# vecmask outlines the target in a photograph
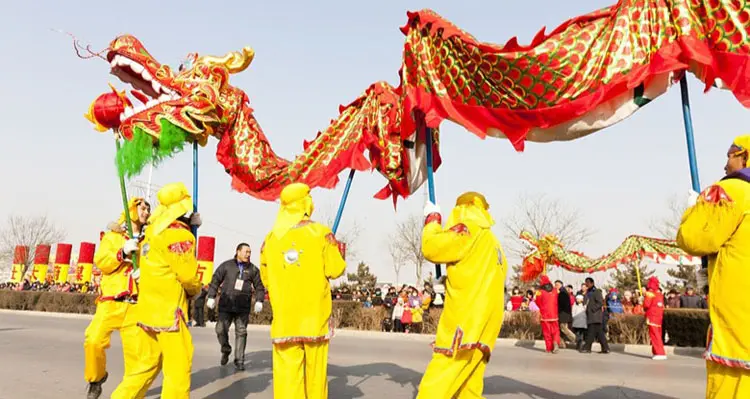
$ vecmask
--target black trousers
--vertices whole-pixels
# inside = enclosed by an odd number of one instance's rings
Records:
[[[219,311],[218,318],[215,330],[217,335],[218,340],[221,346],[221,354],[229,354],[233,351],[229,341],[229,329],[231,324],[234,323],[235,333],[235,353],[234,360],[235,364],[244,364],[244,358],[247,339],[247,326],[249,319],[249,313],[239,313],[223,312]]]
[[[603,325],[600,323],[593,323],[588,325],[587,332],[585,343],[582,349],[588,351],[590,351],[594,341],[598,341],[600,343],[602,351],[609,351],[609,348],[605,333],[603,329]]]
[[[201,327],[205,327],[205,318],[204,311],[205,299],[196,299],[194,303],[194,319],[197,326]]]

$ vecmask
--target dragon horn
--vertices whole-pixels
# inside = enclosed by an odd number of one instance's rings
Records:
[[[229,73],[238,73],[243,71],[250,65],[254,58],[254,50],[250,47],[245,47],[240,51],[234,51],[228,53],[222,57],[210,56],[204,56],[200,57],[199,62],[203,62],[210,65],[215,65],[217,64],[222,65],[228,69]]]

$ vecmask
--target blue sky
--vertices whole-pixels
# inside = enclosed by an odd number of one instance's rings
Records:
[[[0,17],[0,50],[4,60],[0,80],[0,116],[4,144],[0,149],[0,187],[0,221],[12,214],[45,214],[67,230],[69,242],[98,241],[98,232],[120,213],[121,205],[113,158],[114,145],[109,135],[96,133],[82,116],[90,103],[111,82],[124,89],[101,60],[81,60],[74,55],[69,38],[50,29],[69,31],[99,50],[120,33],[134,33],[159,61],[176,67],[189,51],[217,55],[249,45],[256,50],[256,59],[246,72],[232,77],[232,83],[248,92],[256,116],[278,154],[290,158],[302,149],[303,140],[311,138],[337,116],[338,105],[350,102],[374,81],[385,80],[397,86],[403,39],[398,29],[406,22],[406,11],[430,7],[482,41],[502,43],[514,35],[526,44],[544,24],[551,30],[565,19],[609,5],[615,0],[512,2],[463,1],[309,2],[251,2],[95,1],[47,2],[31,1],[7,3]],[[678,86],[620,124],[572,143],[528,144],[525,153],[516,153],[506,140],[481,140],[452,123],[443,123],[442,144],[443,165],[436,175],[437,202],[447,211],[460,191],[475,190],[486,193],[496,219],[502,221],[520,193],[546,193],[584,211],[582,223],[598,232],[581,249],[595,256],[614,249],[628,234],[649,234],[648,221],[665,212],[668,197],[687,193],[690,183]],[[231,191],[230,180],[215,159],[216,139],[200,152],[200,210],[206,222],[199,232],[217,237],[217,261],[229,257],[238,241],[249,241],[256,251],[273,222],[278,205]],[[385,241],[399,220],[422,209],[423,195],[416,195],[394,212],[390,202],[371,198],[386,182],[380,175],[357,174],[344,215],[343,230],[354,220],[366,229],[357,245],[359,254],[384,281],[394,277]],[[703,95],[701,84],[691,76],[691,97],[702,186],[722,176],[726,149],[735,135],[747,132],[747,113],[729,92],[715,90]],[[191,188],[191,154],[187,151],[154,171],[153,182],[159,184],[182,180]],[[334,213],[344,184],[332,191],[315,190],[316,209]],[[413,279],[413,274],[405,267],[400,280]]]

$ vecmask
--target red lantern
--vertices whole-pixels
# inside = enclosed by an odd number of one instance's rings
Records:
[[[96,130],[102,132],[118,127],[121,123],[120,116],[124,111],[126,106],[132,108],[132,104],[127,98],[124,91],[119,93],[110,85],[112,92],[103,94],[97,97],[91,104],[89,108],[88,113],[84,115],[89,121],[93,123]]]

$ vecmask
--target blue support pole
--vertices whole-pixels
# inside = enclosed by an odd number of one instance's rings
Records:
[[[433,142],[432,129],[428,128],[425,128],[426,161],[427,174],[428,182],[428,186],[429,200],[434,204],[436,203],[434,183],[433,155]]]
[[[687,77],[687,73],[686,70],[680,80],[680,84],[683,116],[685,129],[690,172],[691,176],[692,189],[696,192],[701,192],[697,163],[697,158],[695,149],[694,136],[689,97]],[[708,268],[708,258],[705,256],[701,258],[701,266],[704,270]]]
[[[355,169],[351,169],[349,174],[341,200],[339,205],[332,229],[333,234],[335,235],[339,227],[345,205],[348,198],[349,193],[354,176],[356,171]]]
[[[198,142],[194,140],[193,145],[193,207],[193,212],[197,212],[198,208]],[[197,226],[191,226],[191,230],[197,241]],[[197,245],[196,250],[197,252]]]
[[[428,186],[428,194],[430,202],[434,204],[436,203],[434,180],[433,157],[433,142],[432,129],[425,126],[425,128],[426,163]],[[440,278],[442,274],[440,264],[435,264],[436,279]]]
[[[690,105],[687,78],[686,74],[684,74],[680,81],[683,117],[684,121],[689,162],[691,177],[693,191],[700,192],[700,186],[697,163],[697,159],[695,150],[694,137]]]

